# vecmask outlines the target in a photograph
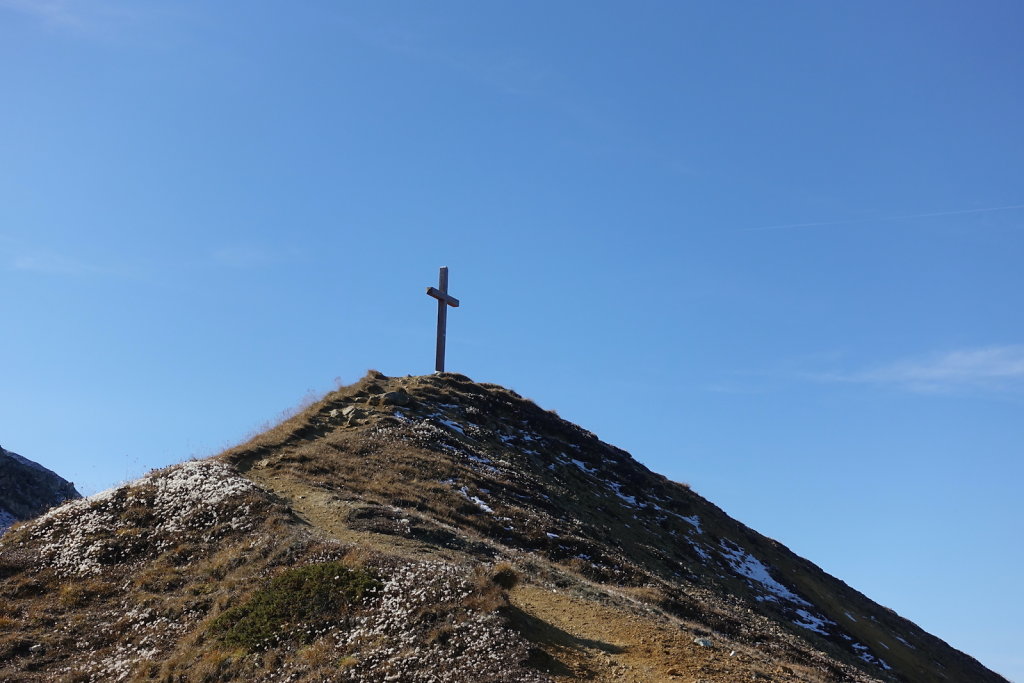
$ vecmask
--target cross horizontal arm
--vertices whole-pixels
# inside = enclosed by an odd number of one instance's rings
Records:
[[[452,296],[433,287],[428,287],[426,291],[427,294],[439,300],[444,302],[450,306],[455,307],[459,307],[459,300]]]

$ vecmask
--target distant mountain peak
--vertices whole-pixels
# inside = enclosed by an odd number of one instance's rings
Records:
[[[81,497],[72,484],[45,467],[18,454],[0,447],[0,535],[16,522],[33,518],[41,514],[51,507]]]

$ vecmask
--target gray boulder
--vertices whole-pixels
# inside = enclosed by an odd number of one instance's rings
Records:
[[[381,403],[385,405],[407,406],[411,400],[409,395],[403,391],[393,391],[391,392],[387,392],[382,395]]]

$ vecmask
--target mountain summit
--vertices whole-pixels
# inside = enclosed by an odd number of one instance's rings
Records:
[[[60,507],[0,538],[0,678],[6,680],[337,681],[1005,681],[1002,677],[773,541],[737,522],[688,488],[649,471],[628,454],[509,390],[451,373],[391,379],[373,371],[358,383],[331,393],[296,416],[220,456],[156,471],[131,484]]]
[[[51,507],[81,496],[72,484],[50,470],[35,462],[0,447],[0,534],[17,521],[26,520],[41,514]]]

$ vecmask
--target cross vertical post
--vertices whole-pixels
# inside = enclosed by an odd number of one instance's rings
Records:
[[[435,372],[444,372],[447,306],[458,307],[460,301],[448,294],[448,266],[440,267],[438,288],[428,287],[425,293],[438,300],[437,337],[435,368]]]

